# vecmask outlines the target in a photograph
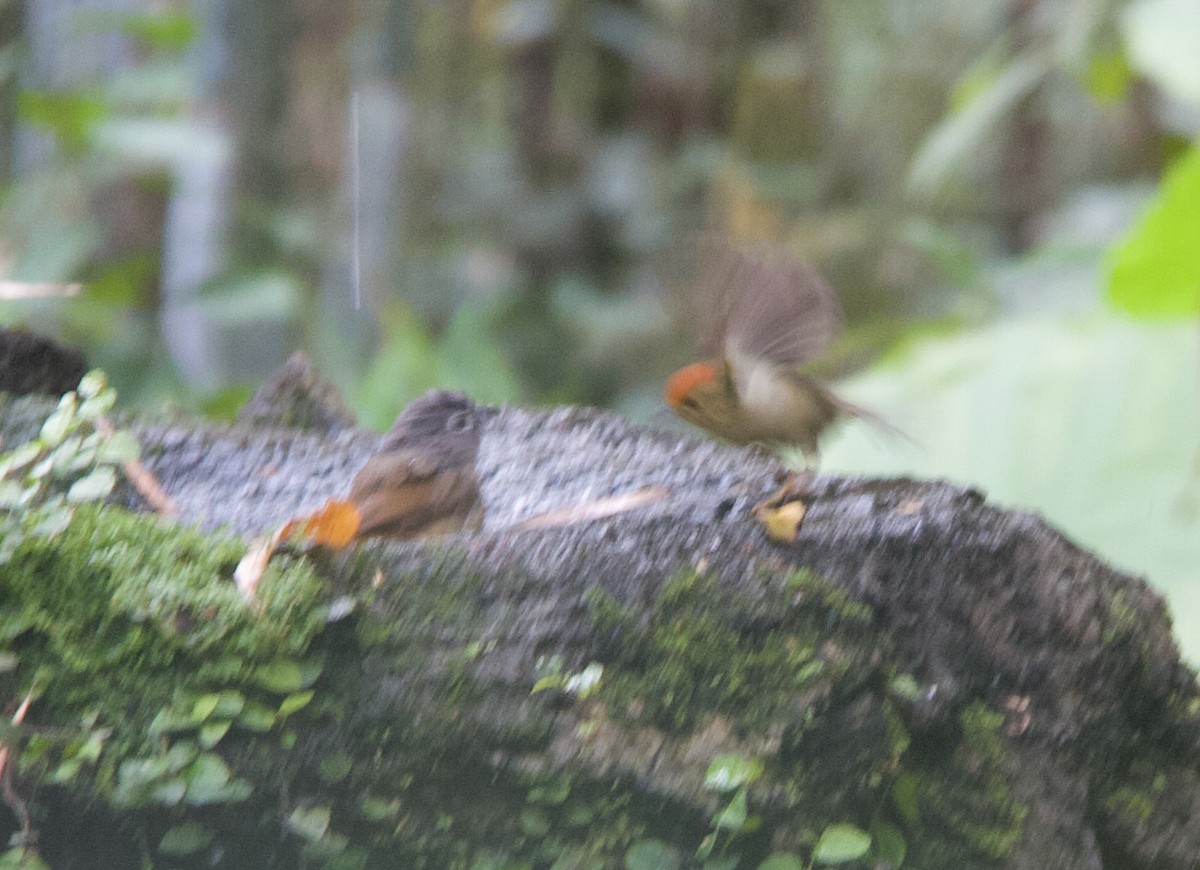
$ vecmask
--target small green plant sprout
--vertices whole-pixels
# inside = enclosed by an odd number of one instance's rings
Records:
[[[537,678],[531,690],[531,694],[554,689],[575,696],[583,700],[589,698],[598,691],[603,673],[603,666],[594,662],[589,664],[580,672],[573,674],[562,671],[563,664],[561,658],[557,656],[546,658],[539,658],[536,665]]]
[[[26,537],[55,537],[67,528],[77,504],[103,500],[112,492],[117,480],[116,467],[139,456],[139,444],[130,433],[113,429],[103,416],[113,407],[117,395],[108,385],[104,373],[96,369],[83,377],[76,391],[65,393],[34,439],[0,456],[0,565],[8,562]]]
[[[705,787],[723,794],[734,792],[732,799],[714,815],[712,822],[713,829],[701,842],[696,854],[699,859],[707,861],[713,853],[721,839],[722,832],[726,835],[723,847],[740,834],[752,832],[761,825],[761,819],[748,813],[748,786],[763,774],[763,765],[759,760],[731,754],[723,754],[715,757],[705,774]]]

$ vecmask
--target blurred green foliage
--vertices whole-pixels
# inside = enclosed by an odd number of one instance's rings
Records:
[[[1168,172],[1159,191],[1127,238],[1111,251],[1108,298],[1116,306],[1135,315],[1145,317],[1195,317],[1200,315],[1200,238],[1196,232],[1200,222],[1200,146],[1194,146]]]

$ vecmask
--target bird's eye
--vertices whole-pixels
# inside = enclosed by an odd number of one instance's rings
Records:
[[[474,419],[472,415],[465,412],[457,412],[448,416],[445,427],[448,432],[465,432],[471,430],[474,426]]]
[[[699,408],[699,404],[695,398],[691,396],[686,396],[680,401],[681,406],[690,410],[696,410]]]

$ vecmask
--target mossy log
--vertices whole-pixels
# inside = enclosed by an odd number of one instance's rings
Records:
[[[372,434],[134,423],[147,462],[198,534],[117,510],[85,511],[60,539],[24,544],[0,593],[12,666],[0,679],[14,705],[42,673],[26,730],[6,737],[22,757],[10,791],[30,808],[51,866],[392,867],[795,867],[871,847],[844,866],[936,868],[1195,868],[1200,855],[1200,698],[1194,673],[1180,661],[1163,600],[1141,580],[1112,570],[1033,516],[990,507],[980,493],[935,482],[816,478],[805,497],[808,510],[793,544],[772,543],[750,509],[778,486],[784,472],[771,457],[638,427],[598,410],[503,410],[489,421],[479,458],[487,516],[482,533],[407,543],[372,543],[337,554],[281,555],[264,581],[259,611],[243,606],[229,576],[246,540],[343,492],[376,443]],[[31,434],[49,406],[23,399],[0,406],[0,431],[9,445]],[[529,524],[532,517],[633,493],[629,509],[604,517]],[[124,507],[140,509],[136,492],[124,492]]]

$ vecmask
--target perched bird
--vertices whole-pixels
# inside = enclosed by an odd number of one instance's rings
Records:
[[[375,453],[353,479],[348,499],[357,510],[359,521],[355,539],[380,536],[402,540],[480,527],[483,514],[476,463],[484,412],[462,393],[433,389],[405,407]]]
[[[706,239],[689,250],[687,294],[679,313],[698,328],[701,360],[670,375],[665,388],[666,402],[681,418],[733,444],[758,444],[768,448],[795,446],[803,451],[806,466],[816,460],[820,436],[833,421],[844,415],[875,419],[871,413],[839,398],[800,368],[825,354],[842,329],[841,307],[833,291],[805,262],[779,249],[741,247]]]

